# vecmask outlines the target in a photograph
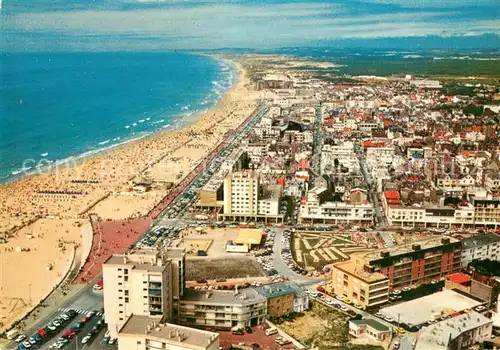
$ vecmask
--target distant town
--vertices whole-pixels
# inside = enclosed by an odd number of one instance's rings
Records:
[[[333,63],[294,60],[283,56],[243,55],[229,57],[245,76],[243,95],[252,97],[240,119],[233,116],[225,131],[186,132],[182,139],[197,139],[187,150],[170,156],[168,168],[178,172],[166,180],[166,170],[155,165],[121,182],[120,189],[99,187],[99,201],[91,197],[78,213],[71,214],[71,231],[76,229],[75,244],[60,238],[58,250],[74,251],[72,260],[66,257],[56,281],[35,299],[35,282],[28,282],[22,313],[2,299],[5,349],[108,349],[131,350],[176,349],[206,350],[377,349],[425,350],[500,349],[500,193],[500,90],[494,81],[414,75],[369,76],[337,75]],[[45,202],[68,197],[60,206],[72,207],[73,198],[90,198],[85,186],[101,186],[103,179],[67,177],[70,184],[35,194]],[[117,215],[120,199],[129,208],[125,217]],[[65,215],[48,213],[42,220],[58,220]],[[11,229],[2,238],[6,244],[15,239]],[[106,213],[97,203],[108,202]],[[33,216],[26,227],[41,219]],[[80,235],[81,226],[89,230]]]

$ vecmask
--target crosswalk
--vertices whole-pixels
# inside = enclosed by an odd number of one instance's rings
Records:
[[[86,314],[91,311],[95,311],[93,310],[76,309],[68,308],[59,308],[58,311],[63,313],[67,312],[71,310],[73,310],[79,314]],[[96,312],[96,314],[94,315],[101,316],[103,315],[103,312]]]

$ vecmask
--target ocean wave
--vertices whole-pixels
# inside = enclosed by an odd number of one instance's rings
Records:
[[[110,142],[111,140],[110,141],[109,139],[98,143],[100,145],[104,145]]]
[[[130,125],[126,125],[125,128],[128,129],[130,128]]]
[[[133,127],[137,126],[137,123],[132,123],[132,126],[135,126]]]
[[[190,104],[188,105],[186,105],[182,107],[182,110],[189,110],[191,106]]]
[[[145,119],[140,119],[142,120],[138,120],[138,123],[144,123],[145,121]]]
[[[50,153],[44,152],[46,153],[41,153],[40,156],[43,157],[49,156],[47,155]]]

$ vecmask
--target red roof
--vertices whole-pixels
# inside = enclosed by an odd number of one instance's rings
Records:
[[[458,272],[448,276],[448,279],[453,282],[457,284],[463,284],[471,281],[471,277],[466,274]]]
[[[385,191],[384,193],[384,197],[387,199],[395,199],[399,200],[400,198],[399,192],[394,190],[390,191]]]

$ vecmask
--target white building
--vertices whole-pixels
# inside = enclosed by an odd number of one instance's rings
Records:
[[[479,313],[472,311],[449,319],[432,324],[422,329],[418,338],[415,350],[444,350],[453,349],[455,350],[468,349],[475,344],[481,343],[490,338],[492,333],[492,327],[493,321]]]
[[[206,291],[191,289],[186,289],[183,297],[180,303],[179,314],[179,323],[190,326],[212,327],[224,329],[230,329],[234,327],[241,328],[261,324],[265,319],[267,307],[267,299],[252,288],[247,288],[239,291],[222,291],[218,290],[210,291]]]
[[[373,222],[374,208],[370,203],[351,204],[343,202],[321,202],[320,195],[327,189],[325,188],[317,186],[308,191],[306,202],[301,204],[299,212],[299,222],[306,222],[341,223],[363,222],[368,223]]]
[[[172,300],[172,261],[164,254],[157,251],[149,251],[136,250],[127,254],[110,256],[103,264],[104,300],[105,317],[111,337],[116,339],[118,331],[131,314],[158,318],[159,322],[166,322],[171,319],[173,305]]]
[[[253,171],[240,171],[229,174],[224,181],[224,215],[257,215],[258,213],[259,176],[257,172]]]
[[[476,260],[482,260],[487,259],[500,261],[500,236],[495,234],[485,234],[481,235],[477,235],[465,238],[461,241],[462,245],[462,266],[466,267],[471,261]]]

